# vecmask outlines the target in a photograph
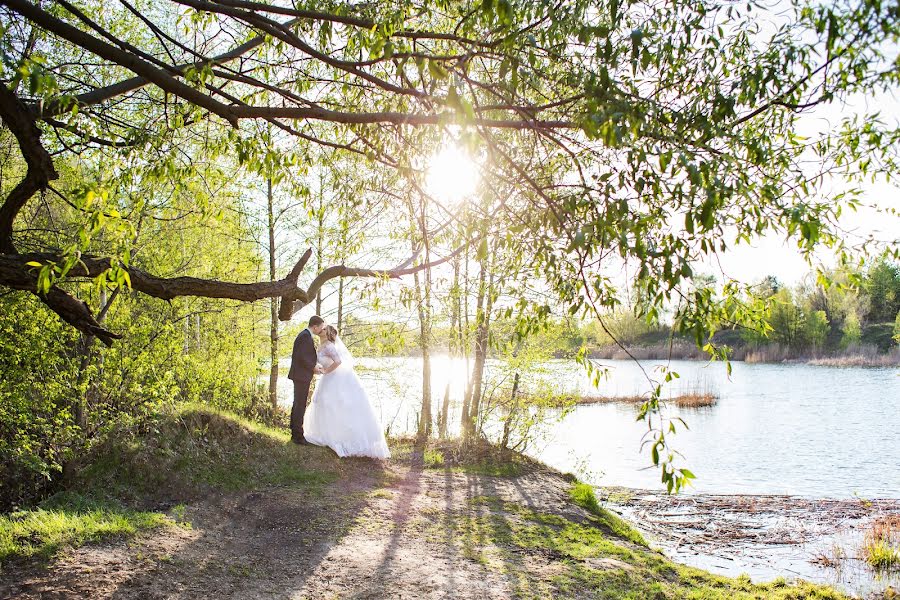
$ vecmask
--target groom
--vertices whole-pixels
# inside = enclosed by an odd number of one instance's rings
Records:
[[[320,373],[321,369],[317,364],[317,354],[312,335],[318,335],[325,325],[324,319],[317,315],[313,315],[309,320],[308,327],[301,331],[294,343],[290,370],[287,377],[292,380],[294,385],[294,399],[291,412],[290,424],[292,435],[292,441],[297,444],[308,444],[304,437],[303,421],[308,399],[310,386],[314,373]]]

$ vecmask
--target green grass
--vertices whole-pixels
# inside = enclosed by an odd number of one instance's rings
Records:
[[[304,486],[314,493],[336,479],[340,468],[339,460],[325,448],[302,448],[290,443],[289,433],[226,413],[196,405],[184,405],[160,416],[149,424],[146,430],[115,436],[96,451],[78,477],[78,487],[96,490],[106,490],[113,497],[137,502],[162,495],[177,498],[189,497],[199,489],[209,488],[227,491],[249,490],[264,486]]]
[[[570,490],[570,496],[575,503],[585,509],[597,519],[598,524],[617,536],[641,546],[648,547],[648,544],[641,534],[619,517],[608,510],[601,507],[595,495],[594,488],[587,483],[574,483]]]
[[[423,463],[426,468],[442,468],[445,464],[444,454],[439,450],[430,448],[426,448],[423,454]]]
[[[894,570],[900,570],[900,550],[886,540],[880,540],[867,544],[864,549],[865,559],[867,563],[877,570],[883,571]]]
[[[136,511],[115,503],[103,502],[76,494],[60,494],[50,499],[37,508],[12,513],[0,517],[0,563],[16,558],[49,558],[63,547],[76,546],[114,536],[132,535],[140,531],[175,523],[170,518],[159,512]]]
[[[183,524],[185,506],[181,504],[172,509],[172,517],[151,509],[161,502],[186,501],[206,490],[239,491],[269,486],[295,486],[313,494],[321,493],[327,485],[337,479],[340,468],[339,459],[325,449],[296,446],[290,442],[288,433],[234,415],[195,405],[182,405],[149,419],[139,429],[116,432],[89,456],[68,492],[56,495],[39,506],[0,517],[0,562],[16,558],[49,558],[64,547],[73,547],[112,536],[126,536],[165,524]]]
[[[520,598],[550,598],[570,597],[615,600],[675,599],[706,600],[846,600],[846,596],[830,588],[802,582],[790,584],[781,578],[767,584],[753,584],[748,577],[728,578],[674,563],[659,553],[624,541],[635,542],[635,533],[620,529],[614,533],[602,519],[579,524],[561,515],[540,512],[490,496],[473,497],[471,510],[447,516],[443,522],[431,525],[438,536],[445,527],[451,531],[464,556],[505,574],[514,587],[515,595]],[[603,510],[580,483],[572,488],[572,499],[597,517],[595,509]],[[534,566],[549,562],[553,566],[544,571]]]

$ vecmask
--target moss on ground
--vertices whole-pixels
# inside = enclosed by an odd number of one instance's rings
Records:
[[[576,482],[570,490],[570,496],[575,503],[585,509],[596,519],[598,524],[613,534],[641,546],[648,547],[648,543],[641,534],[622,519],[608,510],[601,507],[595,495],[594,488],[587,483]]]

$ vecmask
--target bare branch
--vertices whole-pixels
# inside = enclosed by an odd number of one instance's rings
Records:
[[[26,175],[9,194],[0,208],[0,251],[11,253],[16,251],[12,239],[13,223],[17,214],[31,197],[39,190],[45,188],[49,182],[56,179],[58,175],[53,165],[52,158],[40,142],[41,133],[26,107],[17,96],[4,85],[0,84],[0,117],[16,138],[27,166]]]

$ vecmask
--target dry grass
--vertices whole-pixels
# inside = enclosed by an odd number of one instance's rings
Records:
[[[889,367],[900,366],[900,348],[894,348],[886,353],[881,353],[876,346],[867,344],[851,346],[837,354],[830,356],[816,356],[800,355],[779,344],[772,344],[757,348],[747,350],[743,358],[746,363],[766,363],[803,362],[816,366],[841,367]]]
[[[877,570],[900,570],[900,515],[890,515],[877,518],[871,523],[865,534],[863,544],[860,550],[860,557]]]
[[[810,360],[809,364],[818,366],[841,367],[891,367],[900,366],[900,348],[894,348],[889,353],[879,354],[873,346],[863,346],[850,349],[842,355],[833,357],[826,357]]]
[[[830,553],[826,551],[821,551],[812,557],[811,562],[819,566],[836,569],[840,567],[847,558],[846,554],[843,548],[837,544],[833,544]]]
[[[698,408],[714,406],[718,400],[717,396],[710,392],[701,391],[699,392],[692,392],[680,395],[670,401],[676,405],[683,408]]]
[[[590,357],[595,359],[616,360],[636,359],[641,360],[709,360],[709,355],[693,343],[682,340],[675,340],[671,344],[667,341],[649,345],[643,345],[627,346],[627,352],[617,345],[611,344],[599,347],[591,351]]]
[[[689,392],[670,397],[664,401],[682,408],[696,408],[709,407],[715,405],[719,399],[714,393],[707,391],[689,391]],[[625,404],[642,404],[647,398],[644,396],[636,395],[630,396],[583,396],[575,399],[575,403],[581,405],[618,403]]]

